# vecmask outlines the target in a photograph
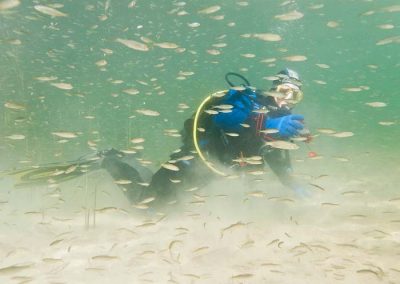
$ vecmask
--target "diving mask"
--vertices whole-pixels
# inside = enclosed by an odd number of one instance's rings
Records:
[[[277,86],[276,87],[275,91],[276,95],[272,96],[276,99],[275,100],[279,107],[286,105],[290,107],[292,107],[303,99],[303,93],[299,88],[299,87],[293,84],[289,83],[285,83]]]

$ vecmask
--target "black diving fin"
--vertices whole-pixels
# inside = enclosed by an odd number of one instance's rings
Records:
[[[84,156],[74,161],[46,164],[44,165],[34,166],[27,168],[6,171],[1,174],[3,176],[9,176],[16,179],[15,187],[22,187],[34,185],[40,185],[66,181],[81,176],[87,172],[102,168],[100,167],[101,155],[97,154],[90,157]]]

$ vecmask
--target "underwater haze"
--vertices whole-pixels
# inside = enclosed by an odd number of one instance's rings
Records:
[[[285,66],[298,71],[302,78],[304,98],[292,112],[304,115],[306,125],[314,135],[311,143],[298,142],[299,149],[291,152],[294,173],[309,185],[310,197],[299,198],[280,184],[268,168],[251,186],[242,180],[227,179],[216,182],[205,188],[186,192],[186,202],[180,205],[171,204],[165,213],[131,206],[108,174],[100,170],[63,183],[15,187],[13,178],[3,176],[0,181],[0,283],[198,283],[381,283],[400,283],[400,194],[398,185],[400,173],[400,90],[400,5],[398,0],[320,0],[168,1],[164,0],[46,1],[0,0],[0,171],[35,167],[44,164],[69,161],[110,148],[138,152],[143,163],[155,172],[181,144],[179,130],[208,95],[229,88],[223,76],[228,72],[237,72],[246,77],[254,87],[267,90],[272,86],[271,78]]]

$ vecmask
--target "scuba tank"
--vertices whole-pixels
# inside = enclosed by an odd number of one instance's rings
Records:
[[[192,141],[199,156],[206,166],[216,173],[225,176],[225,173],[215,168],[213,164],[207,161],[207,157],[216,157],[220,162],[227,163],[231,163],[232,159],[232,154],[236,148],[230,143],[231,138],[227,136],[224,131],[215,125],[212,118],[212,114],[217,114],[216,110],[216,106],[220,105],[221,100],[225,99],[225,95],[244,96],[248,90],[254,91],[249,82],[245,77],[239,74],[231,72],[229,72],[225,75],[225,79],[233,93],[228,93],[229,90],[224,90],[216,92],[210,95],[203,100],[196,112],[192,118],[193,123],[191,123],[192,137]],[[241,80],[240,84],[234,84],[232,80],[234,76],[237,77]],[[243,100],[242,101],[244,105],[249,104],[249,100]],[[189,128],[184,131],[188,133]],[[185,124],[189,125],[186,121]]]

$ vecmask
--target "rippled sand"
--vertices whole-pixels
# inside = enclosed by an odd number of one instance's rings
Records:
[[[274,181],[266,187],[260,184],[252,186],[239,180],[218,182],[205,189],[186,193],[182,205],[170,205],[162,212],[138,210],[129,206],[122,193],[103,172],[95,172],[90,175],[62,185],[59,194],[53,189],[38,187],[23,189],[12,189],[11,183],[4,182],[2,186],[0,213],[2,221],[0,231],[0,283],[7,283],[360,283],[397,283],[400,278],[400,265],[398,260],[400,255],[400,195],[378,197],[371,194],[374,184],[358,180],[323,177],[316,181],[324,190],[314,187],[311,198],[300,199],[292,195]],[[256,190],[265,191],[265,196],[255,196],[247,194]],[[93,195],[96,188],[96,203]]]

